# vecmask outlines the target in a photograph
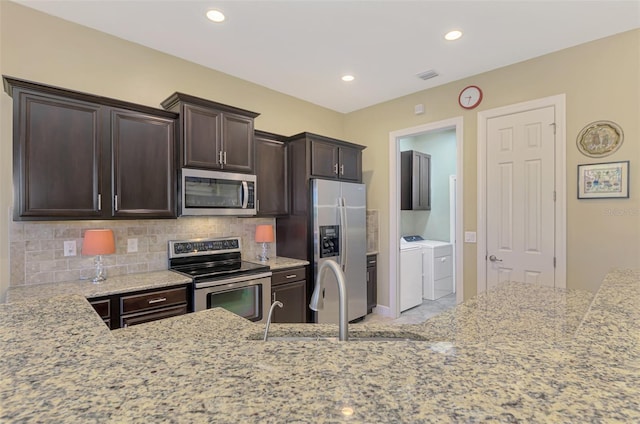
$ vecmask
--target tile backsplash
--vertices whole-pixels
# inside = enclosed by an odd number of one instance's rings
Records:
[[[367,252],[378,251],[379,229],[379,217],[378,210],[367,210],[366,215]]]
[[[149,271],[166,270],[168,266],[168,240],[214,237],[241,236],[243,259],[253,260],[261,250],[261,244],[255,243],[254,238],[255,226],[259,224],[275,224],[275,220],[271,218],[202,217],[183,217],[173,220],[80,221],[10,222],[10,286],[69,281],[93,277],[94,269],[94,257],[81,255],[84,230],[103,228],[113,229],[116,243],[116,254],[102,256],[107,270],[107,277]],[[77,256],[64,256],[64,241],[76,241]],[[128,239],[137,238],[138,251],[134,253],[127,253]],[[276,248],[274,243],[270,243],[268,251],[269,256],[275,256]]]

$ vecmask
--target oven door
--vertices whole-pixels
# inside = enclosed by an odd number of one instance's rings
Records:
[[[194,308],[196,312],[208,309],[219,307],[226,309],[253,322],[266,322],[267,317],[270,306],[269,302],[271,297],[271,272],[254,274],[209,281],[200,281],[195,283],[194,296]]]

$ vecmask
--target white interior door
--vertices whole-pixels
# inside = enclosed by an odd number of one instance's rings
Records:
[[[487,223],[486,278],[487,290],[504,281],[515,281],[555,286],[555,221],[554,217],[555,205],[555,136],[554,107],[550,106],[487,119],[487,180],[486,193]]]

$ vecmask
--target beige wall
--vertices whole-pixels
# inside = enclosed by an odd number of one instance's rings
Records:
[[[476,230],[476,115],[478,111],[563,93],[567,101],[568,287],[595,289],[608,269],[615,266],[636,267],[640,264],[640,185],[636,176],[640,165],[639,121],[640,77],[640,31],[628,32],[401,98],[346,115],[340,114],[209,69],[4,1],[0,1],[0,71],[7,75],[158,107],[161,101],[176,90],[262,113],[256,120],[256,128],[287,135],[307,130],[368,145],[363,157],[364,179],[368,185],[368,208],[380,211],[379,300],[388,306],[388,212],[388,144],[389,132],[458,116],[464,116],[464,230]],[[575,147],[575,136],[586,123],[601,119],[617,121],[625,131],[626,140],[621,149],[605,160],[631,159],[631,198],[627,200],[576,200],[576,164],[598,162],[581,155]],[[11,101],[3,92],[0,116],[0,295],[8,283],[8,210],[11,200]],[[475,111],[462,111],[457,104],[457,94],[466,84],[480,84],[486,97]],[[464,278],[465,298],[476,293],[476,245],[464,244]],[[416,103],[425,103],[426,113],[418,116],[412,113]]]
[[[349,114],[345,123],[345,137],[369,147],[364,151],[363,166],[369,188],[368,206],[381,212],[379,298],[387,302],[389,263],[389,227],[387,219],[389,213],[388,150],[390,132],[459,116],[464,118],[464,231],[476,231],[477,112],[498,107],[559,94],[566,94],[567,158],[566,168],[568,225],[567,268],[567,287],[595,290],[608,270],[613,267],[640,267],[640,181],[637,176],[640,171],[640,29],[575,47],[380,104]],[[630,199],[576,200],[576,169],[578,164],[603,162],[630,159]],[[580,154],[576,147],[576,136],[585,125],[595,120],[612,120],[622,126],[626,139],[617,153],[602,159],[593,159]],[[464,244],[464,298],[476,294],[476,244]],[[468,84],[480,85],[484,93],[483,103],[474,111],[464,111],[457,105],[457,94]],[[427,112],[423,115],[413,115],[414,105],[423,103]]]

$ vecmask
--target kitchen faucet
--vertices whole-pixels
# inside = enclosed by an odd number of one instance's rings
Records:
[[[344,274],[338,263],[330,259],[325,261],[320,265],[316,282],[309,306],[312,310],[317,311],[323,308],[323,299],[322,295],[323,289],[323,281],[327,266],[332,270],[336,277],[338,286],[339,304],[339,341],[348,341],[348,334],[347,293]]]
[[[275,306],[281,307],[282,309],[283,305],[280,301],[275,300],[277,301],[274,301],[270,308],[267,320],[264,334],[263,341],[267,341],[269,328],[270,326],[271,321],[273,312],[275,308]]]

